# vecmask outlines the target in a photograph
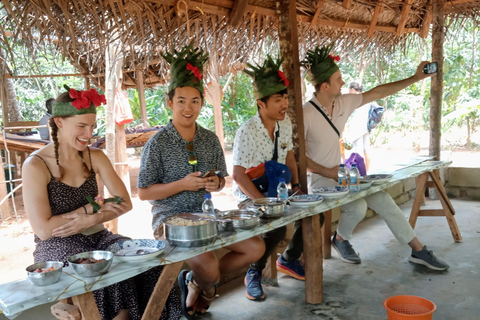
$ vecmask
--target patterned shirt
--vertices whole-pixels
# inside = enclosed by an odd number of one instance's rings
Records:
[[[143,148],[137,184],[137,188],[145,188],[158,183],[170,183],[181,179],[193,172],[193,168],[188,161],[190,153],[186,148],[187,141],[183,139],[171,121],[150,138]],[[190,212],[201,212],[204,195],[208,193],[204,188],[197,191],[183,191],[163,199],[149,201],[152,205],[152,227],[154,231],[165,218],[179,213]],[[193,142],[195,155],[198,162],[196,170],[205,173],[209,170],[220,170],[219,177],[228,177],[224,155],[218,138],[214,133],[203,128],[197,124],[195,136]]]
[[[241,166],[248,170],[249,169],[271,160],[272,160],[275,145],[263,123],[258,112],[257,114],[241,125],[236,134],[234,143],[233,154],[233,165]],[[290,120],[287,115],[284,120],[276,122],[276,131],[279,131],[278,146],[278,163],[285,164],[286,160],[287,152],[293,149],[292,136],[292,128]],[[234,181],[233,186],[234,196],[238,204],[249,197],[243,193],[238,184]]]

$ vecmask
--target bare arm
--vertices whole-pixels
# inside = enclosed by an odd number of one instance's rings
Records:
[[[287,168],[288,166],[292,173],[291,185],[299,183],[298,172],[298,170],[296,161],[293,150],[287,151],[286,162]],[[296,187],[291,189],[294,191],[299,193],[298,194],[304,193],[303,192],[298,190],[300,188]]]
[[[95,149],[91,149],[91,154],[94,171],[99,173],[100,177],[111,195],[120,197],[124,200],[119,204],[112,202],[105,203],[97,213],[93,214],[93,209],[90,204],[86,206],[88,214],[87,216],[81,207],[80,212],[76,212],[62,215],[62,219],[66,219],[67,223],[54,229],[52,233],[53,236],[64,237],[79,233],[91,226],[112,220],[131,210],[133,206],[129,195],[123,182],[115,171],[109,160],[103,152]]]
[[[333,179],[337,181],[338,181],[338,173],[339,165],[336,166],[331,168],[327,168],[318,164],[308,157],[307,158],[307,171],[321,175],[325,177]]]
[[[406,79],[386,84],[380,85],[362,94],[362,103],[359,105],[362,106],[369,103],[386,97],[396,93],[404,89],[414,83],[428,77],[432,77],[432,74],[427,74],[423,73],[423,67],[430,62],[426,61],[422,61],[417,68],[416,73],[412,76]]]
[[[233,178],[237,183],[242,191],[251,199],[255,199],[262,198],[264,197],[262,193],[257,189],[249,177],[245,174],[246,169],[242,166],[234,165],[233,168]]]
[[[52,216],[51,208],[49,204],[47,186],[51,177],[43,162],[36,157],[30,157],[25,161],[22,169],[23,191],[24,204],[27,217],[35,234],[42,240],[46,240],[54,236],[53,231],[57,228],[67,224],[70,220],[65,220],[64,215]],[[82,207],[66,214],[78,214],[84,216],[84,224],[89,227],[96,224],[96,218],[92,215],[85,215],[85,211]]]

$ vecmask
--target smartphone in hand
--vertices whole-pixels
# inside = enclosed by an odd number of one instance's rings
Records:
[[[430,74],[437,73],[438,71],[438,63],[436,62],[433,62],[426,64],[423,69],[423,72],[426,74]]]
[[[203,178],[205,178],[217,175],[220,171],[221,170],[210,170],[206,172],[202,177]]]

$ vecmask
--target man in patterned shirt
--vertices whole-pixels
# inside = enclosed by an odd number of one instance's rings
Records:
[[[163,234],[162,221],[166,218],[183,212],[201,212],[205,194],[223,189],[227,173],[224,155],[219,140],[215,134],[199,126],[196,122],[203,104],[203,92],[202,69],[208,55],[198,48],[193,48],[193,43],[174,54],[165,54],[164,58],[171,64],[171,80],[168,96],[168,105],[172,112],[172,120],[151,137],[143,149],[137,185],[139,198],[143,200],[151,200],[153,213],[152,225],[157,239]],[[216,285],[220,279],[220,273],[238,269],[260,258],[265,249],[263,241],[257,236],[226,247],[231,251],[218,260],[213,252],[207,252],[185,261],[193,271],[182,270],[179,276],[179,285],[182,291],[182,313],[189,320],[196,312],[205,313],[216,294]],[[218,176],[201,177],[210,170],[219,170]]]
[[[258,113],[241,125],[235,136],[233,155],[233,161],[234,195],[240,208],[246,208],[254,204],[252,199],[263,198],[264,194],[260,192],[246,173],[248,169],[253,168],[268,161],[272,160],[275,146],[275,137],[278,132],[277,152],[278,156],[276,161],[287,166],[292,174],[291,185],[294,191],[300,192],[297,167],[293,151],[291,122],[286,113],[288,107],[287,92],[288,81],[280,70],[281,60],[274,61],[271,57],[267,57],[263,65],[256,66],[248,65],[251,69],[244,71],[253,78],[255,95],[257,99]],[[266,247],[265,252],[261,259],[250,265],[245,280],[247,298],[251,300],[263,300],[265,296],[261,284],[261,274],[269,257],[279,242],[285,237],[286,227],[282,227],[263,234]],[[293,238],[284,254],[279,257],[276,264],[279,271],[301,280],[305,280],[305,270],[298,260],[303,250],[303,242],[301,228],[296,228]]]
[[[310,78],[315,87],[315,96],[304,105],[304,120],[307,156],[307,177],[309,190],[318,187],[337,185],[339,164],[341,160],[341,154],[339,142],[340,134],[343,130],[348,118],[356,108],[382,98],[394,94],[412,84],[431,75],[423,73],[423,68],[427,62],[420,63],[415,74],[410,78],[378,86],[362,94],[353,94],[341,95],[341,89],[344,84],[339,68],[335,62],[340,60],[339,56],[334,57],[328,54],[333,46],[307,51],[307,57],[303,63],[309,71]],[[445,270],[450,266],[439,259],[420,242],[401,210],[389,194],[381,191],[341,206],[341,214],[337,229],[332,239],[332,245],[344,262],[355,264],[362,263],[360,257],[354,250],[349,241],[352,237],[354,228],[365,216],[367,207],[372,209],[383,218],[394,235],[401,244],[408,244],[412,249],[412,253],[408,260],[413,263],[424,265],[433,270]]]

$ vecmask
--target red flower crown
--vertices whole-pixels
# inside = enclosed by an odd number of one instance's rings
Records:
[[[99,95],[95,89],[91,89],[88,91],[78,91],[70,87],[69,94],[70,98],[75,100],[71,103],[77,110],[85,109],[89,108],[92,102],[97,108],[102,104],[106,104],[105,94]]]
[[[333,56],[334,55],[330,55],[328,56],[336,62],[339,62],[340,60],[340,56],[339,55]]]
[[[282,71],[278,70],[278,74],[280,78],[284,81],[286,87],[287,86],[288,88],[289,84],[289,80],[286,77]]]
[[[190,70],[199,81],[203,80],[202,79],[202,74],[198,68],[189,63],[187,63],[187,70]],[[195,79],[194,82],[196,82]]]

